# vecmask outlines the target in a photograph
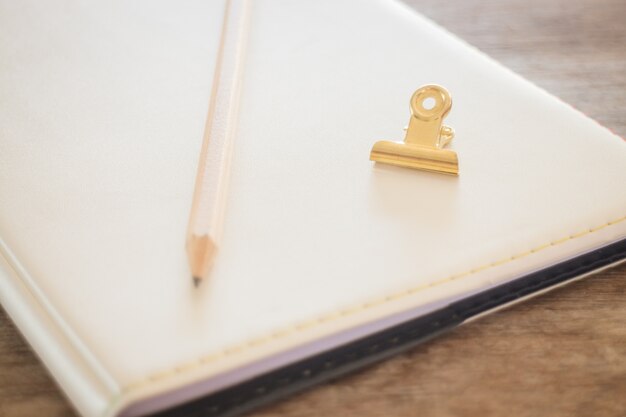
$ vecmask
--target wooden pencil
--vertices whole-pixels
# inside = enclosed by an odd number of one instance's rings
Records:
[[[248,0],[228,0],[225,5],[224,19],[214,74],[214,78],[197,173],[187,233],[186,246],[191,275],[196,286],[208,276],[218,249],[222,226],[233,136],[236,122],[241,75],[243,53],[247,23]]]

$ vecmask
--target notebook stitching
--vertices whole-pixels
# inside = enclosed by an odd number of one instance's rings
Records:
[[[228,413],[239,406],[262,396],[271,395],[292,383],[297,383],[305,379],[315,378],[341,368],[342,364],[353,362],[377,353],[406,343],[410,340],[419,340],[424,334],[420,332],[420,325],[415,327],[411,326],[383,338],[376,338],[363,345],[352,347],[346,352],[339,354],[332,354],[324,360],[296,367],[282,374],[276,375],[256,382],[236,394],[227,394],[225,398],[216,399],[204,408],[209,415],[217,415],[220,411]],[[506,303],[517,299],[520,294],[519,290],[511,294],[490,297],[478,303],[471,304],[467,309],[461,309],[460,313],[455,309],[443,317],[432,317],[423,326],[435,332],[443,330],[458,318],[462,320],[473,316],[474,311],[482,312],[484,307],[498,305],[502,302]],[[573,268],[565,271],[561,270],[542,278],[539,283],[549,282],[555,277],[579,270],[581,266],[593,264],[593,261],[579,263]],[[528,292],[521,295],[532,293],[535,285],[523,286]]]
[[[136,382],[125,385],[110,404],[109,411],[125,393],[172,375],[182,373],[217,360],[287,336],[324,323],[344,317],[417,293],[426,289],[434,287],[472,275],[484,270],[509,263],[515,260],[520,259],[548,248],[553,247],[598,231],[626,220],[626,216],[624,216],[595,227],[550,242],[521,253],[515,254],[497,261],[474,268],[462,273],[454,274],[442,279],[414,287],[368,302],[363,303],[350,308],[344,309],[307,321],[295,324],[283,329],[271,333],[265,336],[257,337],[221,351],[201,357],[165,371],[154,373]]]

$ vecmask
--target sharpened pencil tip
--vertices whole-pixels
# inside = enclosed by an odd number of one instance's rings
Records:
[[[202,279],[198,277],[194,276],[193,279],[194,286],[197,288],[198,286],[199,288],[199,286],[202,281]]]
[[[188,238],[186,247],[189,263],[189,274],[193,279],[194,284],[197,288],[201,282],[209,276],[210,271],[214,255],[216,251],[216,247],[213,240],[207,234],[199,235],[191,234]]]

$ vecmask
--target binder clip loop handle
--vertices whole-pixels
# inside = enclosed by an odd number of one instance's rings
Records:
[[[410,104],[411,116],[407,130],[405,140],[406,143],[439,149],[443,148],[453,138],[454,134],[452,129],[443,125],[443,120],[450,111],[452,104],[452,100],[450,95],[446,89],[437,85],[432,84],[423,86],[414,92],[410,100]]]
[[[415,91],[411,98],[410,102],[411,114],[418,119],[426,122],[444,118],[450,110],[452,105],[452,100],[447,90],[437,85],[426,85]]]

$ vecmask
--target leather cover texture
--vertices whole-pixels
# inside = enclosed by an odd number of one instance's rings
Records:
[[[189,280],[184,241],[223,10],[222,2],[116,2],[99,5],[81,1],[37,3],[0,1],[0,40],[0,301],[82,415],[86,417],[145,414],[231,387],[429,315],[551,267],[609,247],[626,238],[626,143],[604,128],[399,3],[388,0],[291,1],[265,0],[250,2],[250,26],[222,245],[210,280],[196,290]],[[438,83],[450,90],[454,104],[446,122],[457,131],[453,146],[461,161],[459,178],[372,164],[367,157],[374,141],[401,140],[409,113],[408,100],[418,85]]]

